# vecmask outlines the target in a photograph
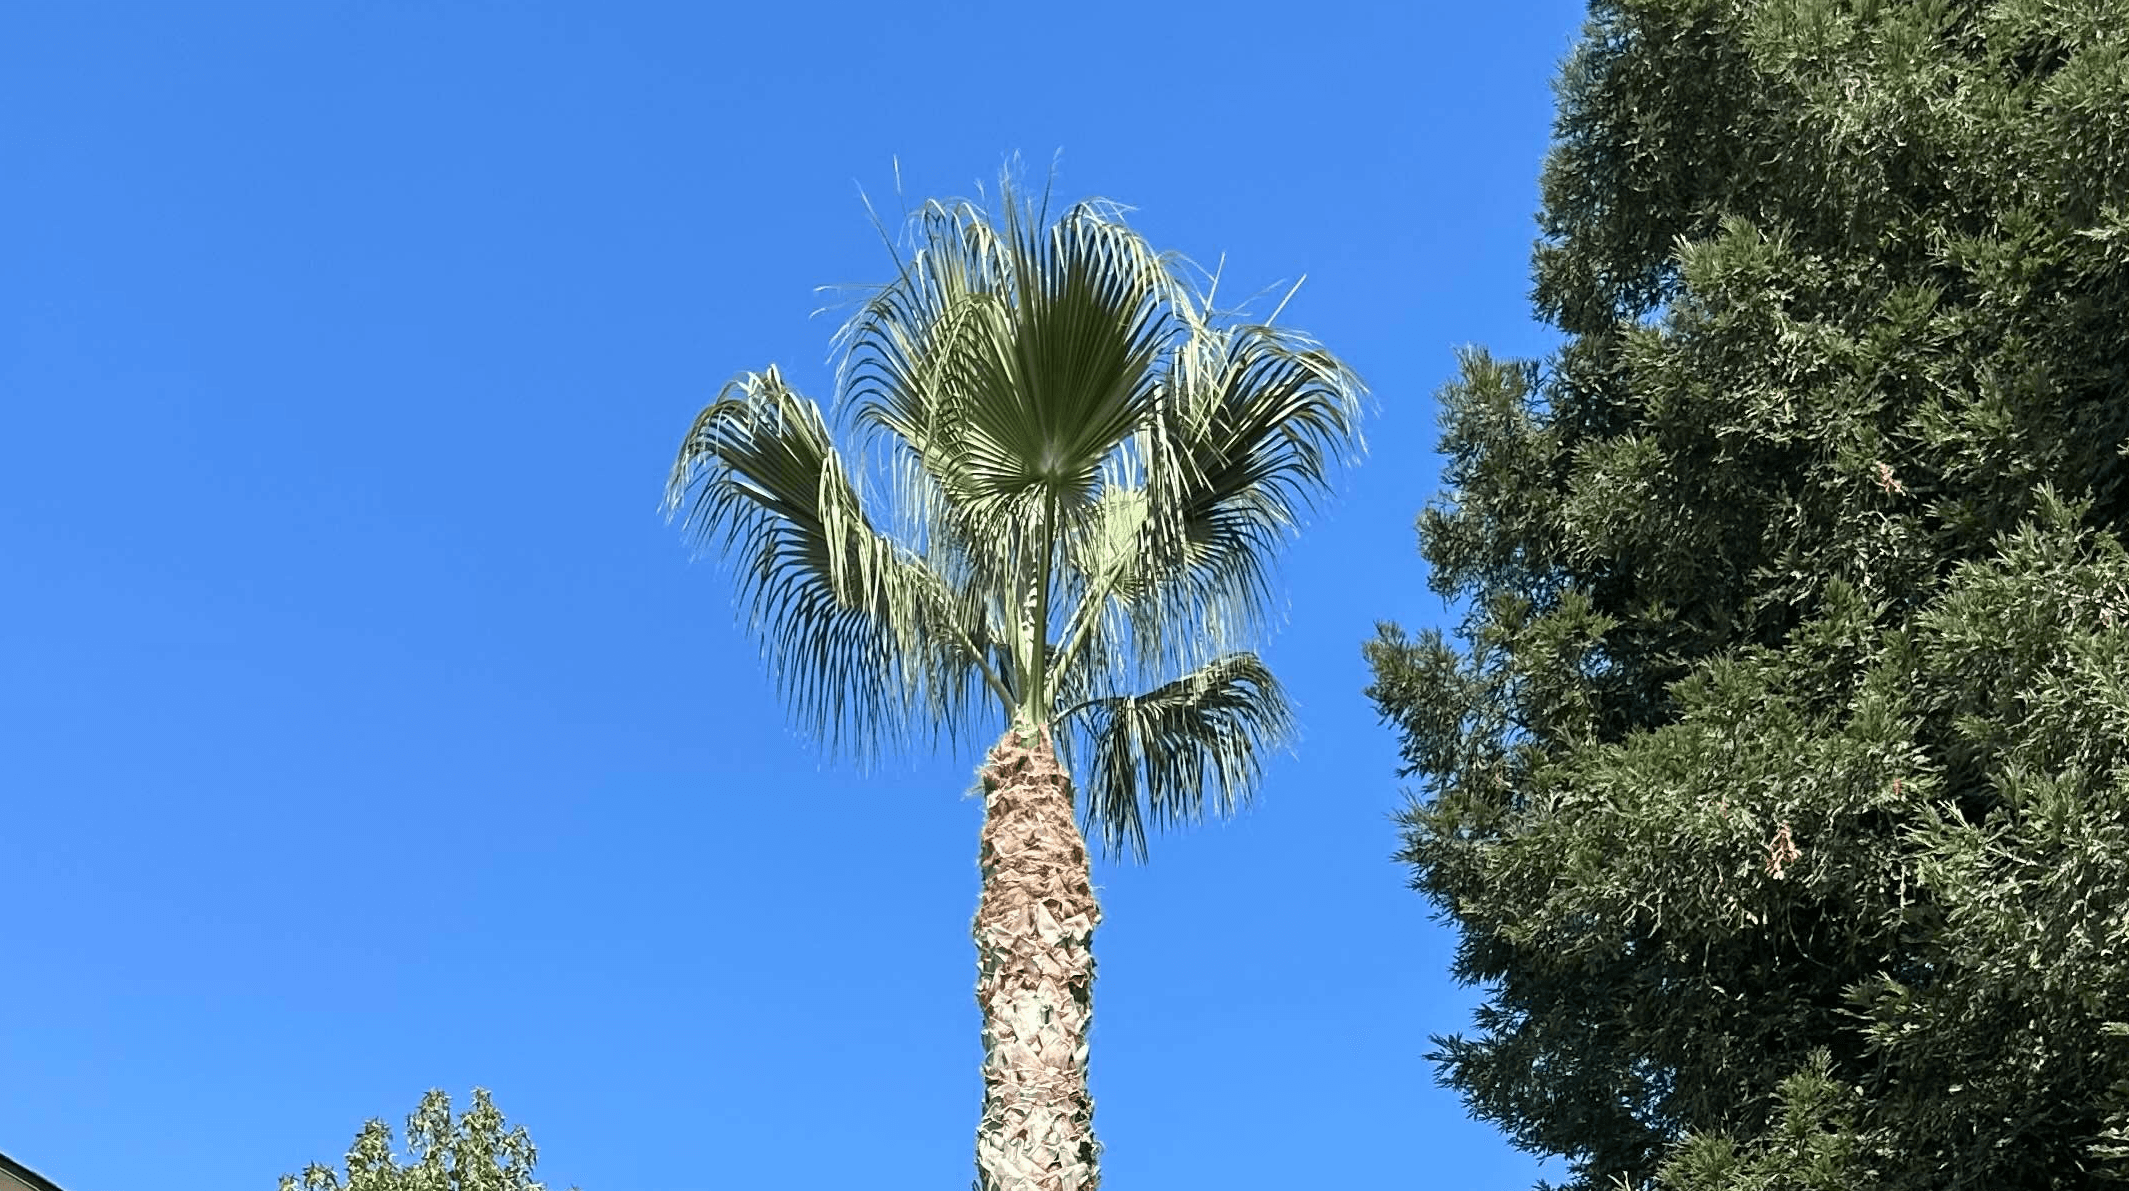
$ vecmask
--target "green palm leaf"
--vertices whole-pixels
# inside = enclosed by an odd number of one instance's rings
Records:
[[[1271,603],[1268,568],[1305,513],[1328,490],[1335,469],[1358,458],[1364,385],[1344,364],[1295,332],[1264,325],[1217,328],[1199,324],[1171,361],[1163,400],[1136,445],[1144,482],[1107,489],[1094,531],[1078,539],[1075,562],[1088,597],[1064,635],[1066,662],[1071,665],[1082,647],[1115,663],[1128,653],[1138,671],[1174,673],[1249,640],[1264,628]]]
[[[1007,193],[1002,230],[974,203],[927,203],[912,222],[916,247],[898,279],[869,300],[841,333],[845,346],[844,383],[862,423],[885,431],[916,456],[956,502],[974,511],[1002,503],[1008,516],[1040,500],[1069,507],[1091,498],[1103,462],[1142,424],[1159,385],[1156,362],[1177,331],[1175,313],[1191,296],[1164,256],[1155,253],[1102,203],[1077,204],[1047,228]]]
[[[774,368],[735,380],[698,416],[684,440],[667,484],[667,507],[703,547],[713,546],[740,562],[741,593],[771,669],[800,722],[833,744],[847,744],[863,756],[917,728],[957,729],[968,723],[980,681],[998,682],[984,664],[983,647],[988,638],[982,611],[949,587],[923,560],[872,526],[817,404],[787,388]]]
[[[1127,851],[1143,859],[1146,849],[1146,828],[1200,820],[1208,810],[1230,815],[1258,784],[1265,754],[1285,742],[1292,728],[1291,712],[1279,684],[1254,653],[1234,653],[1215,658],[1191,673],[1139,696],[1096,698],[1081,705],[1087,762],[1079,780],[1084,795],[1083,816],[1112,856]]]

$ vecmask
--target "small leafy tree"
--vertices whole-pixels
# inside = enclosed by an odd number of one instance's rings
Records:
[[[472,1107],[454,1119],[448,1095],[439,1089],[428,1092],[406,1122],[404,1160],[394,1157],[394,1133],[382,1119],[371,1119],[364,1125],[345,1156],[345,1173],[315,1162],[298,1175],[283,1175],[278,1191],[546,1191],[533,1177],[537,1151],[523,1126],[508,1128],[486,1089],[474,1089]]]

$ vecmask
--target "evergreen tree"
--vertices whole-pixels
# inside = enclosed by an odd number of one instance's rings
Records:
[[[1461,933],[1455,974],[1487,991],[1470,1032],[1436,1039],[1439,1075],[1524,1148],[1569,1159],[1576,1188],[2071,1187],[2129,1174],[2129,454],[2129,10],[2123,0],[1624,0],[1599,4],[1561,74],[1555,148],[1546,164],[1533,299],[1565,343],[1543,363],[1468,353],[1442,396],[1447,489],[1418,521],[1433,588],[1465,609],[1457,641],[1385,626],[1368,648],[1374,698],[1422,787],[1403,820],[1415,885]]]

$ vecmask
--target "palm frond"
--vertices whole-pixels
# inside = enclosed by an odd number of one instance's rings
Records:
[[[1366,389],[1347,366],[1304,336],[1284,328],[1252,325],[1224,330],[1214,358],[1177,371],[1177,416],[1163,424],[1171,432],[1157,444],[1167,465],[1154,470],[1148,547],[1168,552],[1197,583],[1261,610],[1269,596],[1264,570],[1307,512],[1328,495],[1337,468],[1356,461],[1363,448],[1358,428]]]
[[[1076,542],[1076,569],[1086,577],[1063,636],[1066,664],[1131,665],[1143,673],[1174,673],[1238,646],[1263,631],[1272,600],[1268,569],[1306,511],[1327,495],[1339,466],[1358,460],[1365,388],[1349,368],[1299,333],[1264,325],[1217,327],[1192,317],[1192,334],[1171,359],[1162,398],[1135,443],[1146,476],[1133,508],[1136,522],[1128,547],[1116,544],[1115,517]]]
[[[1139,427],[1158,390],[1158,362],[1178,330],[1173,308],[1189,296],[1169,257],[1154,251],[1104,203],[1080,203],[1044,226],[1040,212],[1018,198],[1007,180],[996,219],[972,202],[927,203],[911,221],[912,250],[899,276],[864,305],[843,329],[842,383],[862,426],[883,431],[922,462],[957,503],[974,512],[997,504],[1016,514],[1040,502],[1069,509],[1093,498],[1103,462]]]
[[[1002,678],[984,662],[990,633],[981,606],[951,587],[908,548],[874,528],[817,405],[789,388],[774,368],[733,381],[699,414],[683,442],[668,482],[666,507],[702,547],[714,547],[741,564],[740,602],[747,606],[769,667],[797,720],[829,743],[868,759],[876,746],[900,739],[913,728],[953,732],[968,722],[984,685],[1004,700]]]
[[[1229,815],[1254,794],[1266,753],[1282,744],[1291,732],[1291,713],[1280,686],[1257,654],[1242,652],[1219,656],[1183,677],[1139,696],[1095,698],[1075,708],[1086,744],[1086,764],[1079,778],[1089,835],[1098,835],[1109,854],[1145,857],[1147,828],[1200,820],[1209,811]]]

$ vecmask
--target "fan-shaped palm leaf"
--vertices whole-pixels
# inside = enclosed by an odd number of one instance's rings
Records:
[[[1254,653],[1233,653],[1216,658],[1191,673],[1142,695],[1099,698],[1082,705],[1090,747],[1083,783],[1089,814],[1110,850],[1145,856],[1147,823],[1157,828],[1201,819],[1208,810],[1230,814],[1256,787],[1265,754],[1284,743],[1291,729],[1291,711],[1275,678]]]
[[[821,737],[865,755],[918,727],[960,728],[970,716],[972,687],[986,680],[1003,702],[1006,691],[983,657],[988,634],[981,611],[909,550],[873,528],[816,404],[787,388],[774,368],[736,380],[699,414],[684,441],[668,482],[667,508],[684,514],[684,525],[702,545],[713,545],[741,560],[741,600],[748,605],[767,660],[798,720]]]

